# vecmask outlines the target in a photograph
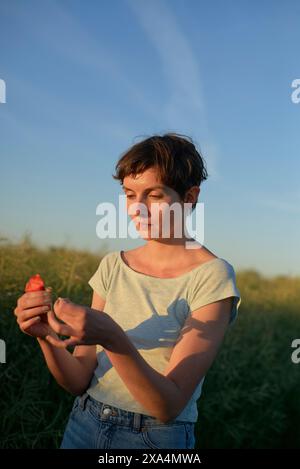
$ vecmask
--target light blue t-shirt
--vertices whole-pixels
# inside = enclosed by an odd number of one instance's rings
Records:
[[[230,320],[230,325],[235,321],[241,301],[241,296],[237,287],[234,269],[225,259],[215,258],[202,264],[186,273],[174,278],[159,278],[138,272],[129,267],[122,258],[120,251],[113,251],[103,257],[96,272],[89,281],[89,285],[106,301],[104,311],[108,314],[120,325],[139,352],[151,367],[163,374],[168,364],[173,348],[188,315],[193,311],[207,304],[229,297],[234,296]],[[98,365],[94,372],[93,378],[87,391],[94,399],[125,410],[149,415],[148,410],[141,405],[132,395],[112,365],[102,346],[96,345]],[[192,422],[196,422],[198,417],[197,401],[201,394],[205,375],[198,384],[189,402],[175,420]]]

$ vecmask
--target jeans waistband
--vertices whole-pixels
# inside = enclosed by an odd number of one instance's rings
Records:
[[[140,432],[141,427],[156,426],[164,426],[165,424],[156,418],[143,414],[125,410],[96,400],[86,392],[82,395],[77,397],[78,403],[83,410],[88,406],[91,413],[97,418],[102,421],[113,422],[117,424],[131,427],[135,431]],[[184,424],[185,422],[174,421],[174,425]]]

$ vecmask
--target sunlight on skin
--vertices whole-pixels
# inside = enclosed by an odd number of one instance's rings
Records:
[[[183,213],[184,203],[193,203],[197,201],[201,189],[197,186],[190,187],[185,196],[183,201],[177,192],[170,187],[163,184],[160,180],[156,168],[149,168],[142,173],[134,176],[126,176],[123,181],[123,188],[127,198],[127,210],[137,229],[143,238],[150,240],[160,240],[169,239],[169,243],[176,243],[179,238],[174,238],[175,228],[174,212],[170,211],[170,234],[164,238],[162,228],[168,215],[168,207],[175,203],[180,204]],[[138,209],[132,209],[132,205],[138,203],[144,204],[147,210],[147,214],[137,214]],[[159,205],[159,220],[153,219],[151,211],[152,204]],[[147,224],[159,224],[158,229],[158,236],[151,236],[151,227]],[[183,235],[180,242],[185,242],[187,239],[184,234],[184,218],[182,215],[182,222],[181,231]]]
[[[50,335],[46,336],[46,340],[53,345],[61,348],[65,348],[70,345],[90,345],[101,344],[104,348],[110,346],[110,340],[114,333],[119,327],[115,321],[104,312],[82,305],[75,304],[67,298],[58,298],[54,304],[54,310],[49,311],[48,316],[48,321],[50,326],[56,334],[70,337],[68,339],[62,340],[54,337]]]

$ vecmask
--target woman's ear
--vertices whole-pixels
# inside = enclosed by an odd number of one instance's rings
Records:
[[[191,203],[193,204],[197,202],[200,191],[200,187],[198,186],[193,186],[187,191],[184,198],[184,202],[187,203]]]

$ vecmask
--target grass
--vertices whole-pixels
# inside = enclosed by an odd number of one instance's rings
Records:
[[[299,398],[300,376],[300,367],[291,362],[291,340],[300,337],[300,278],[282,276],[267,278],[252,270],[237,272],[237,282],[243,299],[237,322],[227,333],[224,344],[206,378],[198,405],[199,414],[196,430],[196,448],[300,448],[300,402]],[[7,364],[0,364],[0,390],[1,396],[0,419],[0,448],[58,448],[74,398],[59,387],[48,371],[36,340],[20,332],[13,313],[17,299],[22,293],[25,284],[31,274],[40,273],[52,287],[57,296],[68,296],[76,303],[91,304],[91,290],[87,282],[96,269],[103,253],[96,254],[64,248],[38,249],[28,239],[19,244],[3,243],[0,249],[0,338],[5,339],[7,347]]]

